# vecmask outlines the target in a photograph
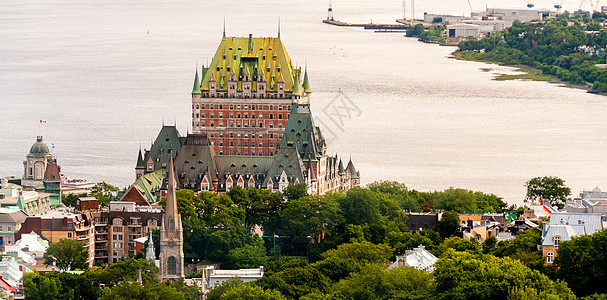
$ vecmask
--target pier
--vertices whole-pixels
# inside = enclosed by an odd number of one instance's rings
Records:
[[[379,30],[384,31],[401,30],[405,30],[413,26],[406,24],[375,24],[371,23],[365,24],[344,22],[335,20],[328,19],[330,20],[323,20],[323,23],[336,26],[345,27],[361,27],[367,30]]]

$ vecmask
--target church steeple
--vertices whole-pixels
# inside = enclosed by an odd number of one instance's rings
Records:
[[[183,241],[183,231],[181,217],[178,211],[176,195],[176,183],[174,169],[173,155],[171,150],[169,162],[167,181],[167,198],[165,210],[161,225],[160,258],[160,276],[161,280],[177,280],[184,277],[184,264]]]

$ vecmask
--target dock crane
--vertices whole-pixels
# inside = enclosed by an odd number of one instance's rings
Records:
[[[473,10],[472,7],[471,2],[472,1],[468,0],[468,3],[471,15],[472,15]]]

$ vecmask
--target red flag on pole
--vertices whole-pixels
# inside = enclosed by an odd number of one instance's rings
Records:
[[[46,120],[39,120],[40,123],[45,123],[46,125]]]

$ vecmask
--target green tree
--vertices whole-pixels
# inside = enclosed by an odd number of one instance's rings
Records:
[[[585,296],[597,293],[607,293],[607,286],[605,286],[604,281],[607,275],[607,231],[603,230],[591,235],[584,235],[576,237],[569,241],[564,241],[560,242],[554,264],[557,270],[557,277],[566,281],[573,290],[580,296]]]
[[[575,299],[575,295],[564,282],[554,282],[538,271],[529,269],[520,262],[510,258],[500,258],[490,255],[476,255],[469,253],[449,250],[444,257],[437,261],[435,272],[436,291],[439,299],[560,299]],[[522,294],[528,298],[518,298]]]
[[[221,266],[228,269],[255,268],[260,266],[264,266],[266,262],[266,249],[261,245],[257,246],[249,245],[245,245],[242,247],[230,250],[227,256],[227,262]]]
[[[435,225],[434,229],[439,233],[442,238],[446,238],[452,236],[460,227],[460,222],[459,213],[452,211],[447,211],[442,214],[441,220]]]
[[[557,177],[536,177],[531,179],[526,183],[527,189],[526,200],[545,200],[549,201],[550,205],[562,208],[567,199],[566,197],[571,194],[571,190],[565,185],[563,180]]]
[[[88,252],[82,242],[76,240],[66,239],[62,239],[57,242],[50,244],[44,255],[45,263],[47,264],[51,264],[55,263],[59,269],[63,270],[86,269],[88,266],[87,262],[88,258]]]
[[[316,262],[313,266],[323,273],[326,276],[335,281],[348,277],[352,273],[359,272],[364,267],[368,265],[389,263],[388,259],[393,256],[393,250],[388,245],[382,244],[377,245],[366,241],[358,243],[351,243],[339,245],[336,249],[332,249],[327,251],[322,254],[323,260]]]
[[[81,194],[62,194],[61,199],[62,203],[67,206],[72,207],[76,206],[75,205],[75,202],[78,198],[85,197],[88,195],[85,193]]]
[[[25,272],[24,275],[24,293],[27,299],[38,300],[55,299],[59,299],[61,295],[60,293],[61,285],[60,281],[56,278],[52,278],[41,276],[34,272]]]
[[[149,262],[144,259],[130,259],[126,260],[120,260],[116,262],[100,268],[96,268],[88,270],[85,273],[87,277],[96,282],[111,287],[117,285],[121,282],[126,281],[136,281],[141,270],[143,282],[157,282],[157,277],[158,269],[154,262]]]
[[[89,192],[89,196],[94,197],[99,200],[100,205],[103,206],[107,206],[109,203],[110,197],[114,195],[118,190],[118,188],[109,184],[104,181],[99,183],[98,183],[92,188],[90,194]]]
[[[209,290],[206,296],[206,300],[231,300],[235,299],[250,300],[258,299],[265,300],[286,300],[286,298],[280,294],[280,292],[272,290],[265,290],[261,287],[252,283],[248,284],[244,284],[240,278],[233,278]]]
[[[379,266],[368,268],[362,272],[354,274],[350,277],[339,282],[332,289],[336,299],[366,299],[370,300],[379,299],[434,299],[433,276],[429,273],[412,268],[406,267],[397,268],[389,270]]]
[[[304,268],[298,267],[294,267],[264,277],[256,281],[255,284],[266,290],[277,290],[283,295],[290,299],[299,299],[305,295],[312,293],[326,293],[330,285],[330,280],[317,269],[309,267]]]

